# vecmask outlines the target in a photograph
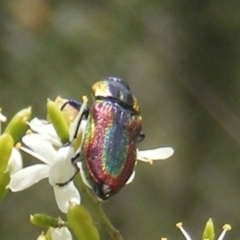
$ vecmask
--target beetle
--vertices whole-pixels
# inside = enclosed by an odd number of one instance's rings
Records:
[[[79,157],[74,159],[81,162],[82,168],[81,172],[84,178],[96,194],[102,200],[106,200],[110,197],[118,192],[126,183],[134,171],[136,161],[137,147],[137,143],[144,138],[141,121],[140,109],[136,99],[131,92],[129,87],[126,82],[119,78],[115,77],[109,77],[96,82],[92,87],[93,103],[90,109],[86,109],[83,114],[87,118],[87,122],[79,155]],[[74,107],[78,106],[72,99],[69,103]]]

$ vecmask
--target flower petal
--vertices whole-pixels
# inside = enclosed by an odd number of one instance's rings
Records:
[[[67,146],[59,149],[56,154],[52,165],[51,165],[49,173],[49,183],[53,186],[57,184],[63,184],[67,182],[75,175],[77,171],[75,166],[72,163],[71,158],[72,158],[74,154],[74,150],[72,146]]]
[[[35,152],[35,154],[31,154],[31,152],[26,152],[47,164],[51,165],[53,161],[56,154],[56,151],[52,145],[52,144],[42,138],[40,134],[30,133],[32,134],[28,134],[23,137],[22,140],[24,144]],[[26,149],[22,148],[20,149],[24,150]]]
[[[53,187],[56,201],[59,208],[63,213],[67,213],[68,208],[70,203],[80,204],[80,195],[76,187],[75,187],[73,182],[71,182],[66,185],[62,187],[56,186]]]
[[[80,162],[78,162],[76,163],[79,169],[80,169],[80,173],[82,180],[87,187],[92,188],[92,187],[89,183],[87,179],[87,177],[85,173],[82,169],[82,163]]]
[[[24,168],[16,172],[12,177],[8,186],[11,190],[11,191],[16,192],[21,191],[29,187],[43,179],[47,177],[49,173],[49,166],[44,164],[37,164],[29,167]]]
[[[54,145],[60,147],[62,144],[60,139],[56,132],[56,131],[53,125],[48,122],[44,120],[41,120],[37,118],[33,118],[28,124],[32,131],[33,131],[40,134],[42,136],[48,141]]]
[[[1,108],[0,110],[0,122],[4,122],[8,119],[1,113]]]
[[[135,177],[135,171],[133,171],[133,172],[125,184],[126,185],[130,184],[134,179]]]
[[[8,162],[7,171],[9,170],[10,172],[10,176],[11,176],[17,172],[18,170],[22,169],[22,157],[19,151],[15,148],[13,148],[11,154],[11,155]]]
[[[70,232],[67,227],[63,227],[59,228],[51,228],[51,234],[52,240],[72,240],[72,236]]]
[[[174,151],[171,147],[164,147],[162,148],[158,148],[150,150],[138,151],[137,152],[137,159],[146,162],[150,162],[150,163],[154,160],[164,160],[168,158],[173,155]]]

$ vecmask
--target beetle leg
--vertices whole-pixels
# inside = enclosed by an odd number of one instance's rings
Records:
[[[77,137],[79,128],[82,120],[84,116],[87,117],[89,112],[89,110],[87,107],[87,98],[85,97],[83,97],[83,102],[82,104],[74,100],[70,100],[63,104],[63,105],[61,108],[62,111],[66,105],[69,104],[73,107],[79,111],[79,112],[75,120],[74,119],[76,127],[76,128],[72,139],[66,144],[64,145],[66,146],[70,145]],[[61,183],[56,183],[56,185],[62,187],[71,182],[79,171],[80,170],[76,163],[76,159],[80,156],[80,153],[81,145],[78,150],[77,150],[75,154],[71,159],[71,161],[76,171],[75,172],[71,178],[65,182]]]
[[[62,187],[66,185],[73,180],[76,175],[77,175],[80,170],[78,166],[75,161],[80,155],[80,153],[78,153],[74,155],[71,159],[71,161],[76,170],[74,174],[70,179],[65,182],[61,183],[56,183],[57,186]]]
[[[73,140],[75,140],[77,137],[79,128],[84,116],[87,120],[89,113],[89,108],[87,106],[87,102],[88,100],[86,96],[83,96],[83,102],[81,103],[77,101],[70,99],[62,105],[61,110],[63,110],[67,104],[74,108],[78,111],[78,114],[72,124],[73,124],[75,131],[73,135],[68,144],[71,144]]]
[[[144,132],[140,132],[139,136],[138,137],[138,142],[142,142],[140,141],[144,140],[145,136]]]
[[[66,185],[72,181],[79,171],[79,168],[70,179],[63,183],[56,183],[57,186],[62,187]]]
[[[86,119],[87,118],[89,114],[89,109],[87,108],[85,108],[82,113],[78,121],[75,132],[73,136],[73,139],[71,141],[77,138],[78,131],[82,120],[83,120],[84,115]]]
[[[85,97],[83,97],[83,103],[77,101],[72,99],[68,99],[61,107],[60,109],[61,111],[68,105],[69,105],[78,111],[79,111],[77,118],[79,118],[80,119],[75,119],[76,122],[77,120],[76,127],[73,137],[66,145],[67,145],[71,144],[74,139],[76,139],[81,122],[84,116],[85,116],[86,120],[88,118],[89,110],[89,108],[87,106],[87,98]]]
[[[74,165],[75,163],[77,158],[79,158],[80,154],[80,150],[79,152],[75,152],[77,153],[71,158],[71,161]],[[78,167],[77,166],[77,168],[78,168]]]
[[[69,104],[70,106],[79,111],[81,107],[82,103],[81,103],[77,101],[72,99],[68,99],[68,101],[67,101],[61,106],[60,110],[62,111],[66,106],[67,105]]]
[[[84,116],[87,120],[89,113],[89,108],[86,107],[82,110],[82,106],[83,104],[86,105],[86,102],[81,103],[75,100],[71,99],[70,99],[64,103],[61,107],[60,110],[63,110],[68,104],[75,109],[79,111],[82,111],[82,114],[81,115],[79,119],[77,124],[75,134],[74,132],[73,139],[71,141],[75,139],[76,139],[79,127],[80,127],[81,122]]]
[[[81,109],[81,107],[83,103],[77,101],[72,99],[68,99],[68,101],[67,101],[61,106],[60,110],[62,111],[66,106],[66,105],[70,104],[69,105],[78,111],[82,110]],[[82,114],[87,118],[88,118],[89,110],[90,109],[86,107]]]

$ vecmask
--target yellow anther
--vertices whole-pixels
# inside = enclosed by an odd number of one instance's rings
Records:
[[[15,146],[15,148],[19,150],[21,147],[22,145],[19,141]]]
[[[151,159],[147,159],[147,162],[151,165],[153,165],[153,160]]]
[[[24,117],[23,120],[24,123],[26,123],[28,119],[28,117]]]
[[[82,98],[84,103],[87,103],[88,101],[88,100],[87,96],[83,96]]]
[[[180,222],[176,224],[177,229],[178,228],[181,228],[183,226],[182,222]]]
[[[63,99],[59,96],[57,96],[55,100],[56,104],[58,102],[62,102]]]
[[[32,134],[32,132],[29,128],[26,132],[26,135]]]
[[[229,231],[231,230],[231,226],[229,224],[225,224],[222,228],[224,229],[222,230]]]

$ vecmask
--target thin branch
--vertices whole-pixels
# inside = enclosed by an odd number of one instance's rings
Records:
[[[80,191],[87,199],[93,208],[100,221],[101,226],[107,231],[112,238],[114,240],[123,240],[123,238],[120,233],[112,224],[104,212],[102,208],[102,203],[94,196],[92,194],[82,180],[82,179],[79,173],[76,178],[75,178],[80,189]]]

